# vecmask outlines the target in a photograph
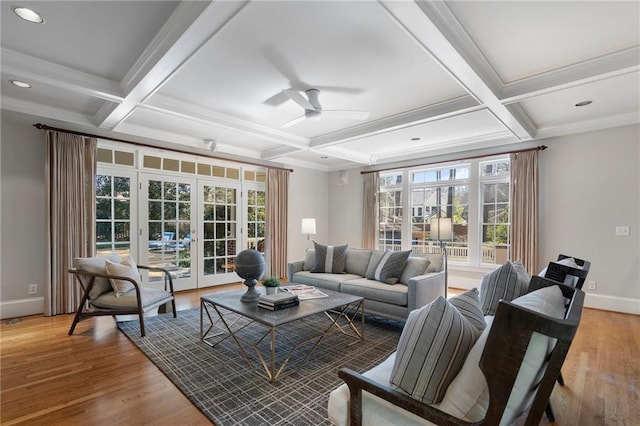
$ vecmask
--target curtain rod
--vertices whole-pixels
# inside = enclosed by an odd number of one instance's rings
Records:
[[[104,136],[88,133],[53,127],[41,123],[37,123],[32,125],[40,130],[49,130],[68,133],[81,136],[97,138],[130,144],[137,146],[165,150],[185,154],[203,156],[209,158],[217,159],[227,161],[231,161],[239,163],[275,169],[285,170],[291,172],[295,171],[292,169],[267,165],[259,163],[244,160],[230,159],[208,154],[195,154],[186,150],[174,148],[159,147],[146,143],[133,141],[106,136]]]
[[[532,151],[543,151],[549,147],[543,145],[534,147],[516,150],[506,151],[488,154],[481,154],[472,156],[462,157],[444,161],[436,161],[421,163],[413,165],[396,167],[392,167],[360,172],[362,174],[376,173],[385,171],[394,170],[412,167],[417,167],[431,165],[436,164],[453,162],[457,161],[470,160],[501,155],[508,154]]]

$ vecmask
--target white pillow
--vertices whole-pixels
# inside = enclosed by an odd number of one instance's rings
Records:
[[[78,257],[74,259],[74,267],[79,270],[95,273],[106,274],[106,261],[109,260],[116,263],[120,263],[122,258],[117,254],[113,253],[108,256],[101,256],[86,258]],[[108,278],[96,277],[91,290],[89,293],[89,298],[94,299],[106,292],[111,290],[112,288]],[[80,276],[83,285],[87,286],[89,282],[88,276]]]
[[[485,318],[487,326],[470,351],[459,373],[449,386],[440,406],[440,409],[458,418],[464,418],[470,421],[478,421],[485,416],[489,402],[489,393],[487,384],[479,365],[479,361],[492,325],[494,318],[489,316]],[[532,400],[529,391],[539,375],[548,353],[551,339],[538,333],[534,333],[531,338],[521,367],[517,377],[500,424],[510,424],[527,409]],[[540,313],[558,318],[563,318],[565,312],[563,295],[558,286],[553,286],[540,289],[515,299],[511,302]]]
[[[109,260],[106,261],[106,269],[108,274],[131,278],[135,280],[139,285],[140,277],[136,263],[130,256],[120,264],[112,262]],[[121,296],[130,290],[134,289],[134,285],[129,280],[110,279],[111,285],[117,297]]]

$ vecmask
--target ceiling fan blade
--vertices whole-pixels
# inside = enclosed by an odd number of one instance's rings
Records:
[[[327,116],[332,117],[349,119],[358,120],[365,120],[369,117],[370,113],[364,111],[342,110],[323,110],[322,112],[323,116]]]
[[[306,119],[305,115],[301,115],[287,122],[280,126],[280,128],[285,128],[290,127]]]
[[[301,93],[295,90],[289,89],[281,91],[286,95],[304,109],[307,110],[316,110],[313,106]]]

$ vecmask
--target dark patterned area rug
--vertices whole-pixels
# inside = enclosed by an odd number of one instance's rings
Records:
[[[328,394],[342,383],[337,374],[340,368],[347,367],[362,372],[378,364],[395,350],[401,331],[402,323],[367,317],[365,341],[348,346],[353,340],[337,332],[325,337],[306,360],[302,361],[312,345],[303,346],[295,352],[276,383],[269,382],[252,348],[245,345],[245,350],[256,367],[256,372],[250,368],[232,338],[223,339],[213,348],[200,341],[200,309],[196,308],[179,312],[175,320],[170,313],[145,319],[147,337],[140,337],[138,321],[119,322],[118,326],[173,383],[216,425],[330,425],[327,415]],[[330,323],[325,315],[321,314],[279,328],[276,358],[279,366],[290,346],[287,339],[296,342],[308,335],[315,328],[326,328]],[[257,338],[265,333],[265,327],[254,323],[242,329],[245,338]],[[263,339],[261,350],[269,352],[269,337]],[[234,327],[244,327],[248,321],[240,316]]]

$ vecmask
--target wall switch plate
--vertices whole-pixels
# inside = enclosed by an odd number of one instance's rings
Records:
[[[630,234],[630,230],[629,226],[616,226],[615,231],[615,235],[618,236],[629,236]]]
[[[596,286],[596,282],[594,281],[589,281],[588,284],[588,289],[591,290],[597,290]]]
[[[28,287],[28,294],[31,295],[37,295],[38,289],[38,285],[36,284],[29,284]]]

